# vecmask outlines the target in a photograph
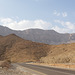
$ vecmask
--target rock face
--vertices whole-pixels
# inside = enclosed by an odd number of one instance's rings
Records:
[[[75,34],[62,34],[55,32],[57,31],[52,30],[48,30],[36,29],[30,29],[22,31],[20,31],[12,30],[6,27],[0,26],[0,35],[5,36],[13,33],[22,38],[27,40],[31,40],[31,41],[43,43],[48,44],[59,44],[68,43],[72,42],[70,43],[75,42]]]
[[[50,45],[40,43],[36,43],[31,41],[25,40],[19,37],[14,34],[10,34],[10,35],[5,36],[1,38],[0,39],[0,60],[8,59],[12,61],[13,62],[23,62],[27,61],[25,62],[30,61],[38,61],[41,57],[45,57],[47,54],[47,53],[49,50],[48,46]]]

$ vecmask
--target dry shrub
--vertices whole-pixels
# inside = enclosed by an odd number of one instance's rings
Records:
[[[9,60],[4,60],[1,64],[0,66],[3,68],[10,68],[11,66],[11,61]]]

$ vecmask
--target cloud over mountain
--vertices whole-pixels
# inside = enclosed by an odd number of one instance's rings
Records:
[[[69,32],[74,33],[75,31],[75,23],[73,23],[69,21],[62,20],[58,19],[54,20],[54,24],[53,22],[48,22],[40,19],[36,20],[28,20],[22,19],[24,20],[18,20],[11,18],[0,18],[0,25],[2,25],[14,30],[24,30],[32,28],[34,29],[37,28],[47,30],[53,29],[54,30],[61,33],[71,33]],[[65,15],[67,14],[63,13],[64,16],[67,16]]]
[[[74,33],[75,29],[75,24],[70,22],[71,21],[67,21],[55,20],[54,22],[61,25],[63,27],[61,28],[57,26],[53,27],[53,29],[59,32],[62,30],[62,32],[70,32]]]
[[[0,18],[0,23],[4,26],[8,27],[15,30],[23,30],[31,28],[35,28],[46,29],[51,28],[52,24],[48,22],[44,21],[40,19],[41,20],[33,20],[35,21],[28,20],[24,20],[16,21],[10,18]]]

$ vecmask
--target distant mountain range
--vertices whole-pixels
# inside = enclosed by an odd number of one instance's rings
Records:
[[[35,29],[29,29],[21,31],[12,30],[7,27],[1,26],[0,27],[0,35],[4,36],[11,34],[15,34],[20,37],[27,40],[31,40],[31,41],[43,43],[48,44],[57,44],[70,43],[75,42],[75,34],[74,33],[72,34],[67,33],[63,34],[57,32],[53,30],[49,30]],[[1,37],[2,36],[0,36],[0,37]]]

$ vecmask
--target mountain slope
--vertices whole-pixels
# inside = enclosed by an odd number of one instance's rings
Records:
[[[25,36],[24,34],[23,39],[24,37],[29,40],[35,41],[36,42],[40,42],[48,44],[56,44],[67,43],[69,41],[68,36],[69,38],[69,34],[62,34],[58,33],[53,30],[48,30],[34,29],[30,29],[28,30],[22,31],[25,32]]]
[[[72,44],[65,44],[57,45],[53,45],[50,47],[51,49],[46,57],[42,57],[40,60],[42,61],[40,62],[49,63],[75,63],[75,43],[70,43]]]
[[[14,34],[9,34],[11,35],[5,36],[1,39],[0,40],[0,60],[9,59],[14,62],[18,62],[33,61],[37,61],[42,57],[46,56],[48,51],[49,51],[48,45],[49,47],[49,45],[44,44],[40,43],[36,43],[31,41],[25,40],[19,37]]]
[[[38,61],[40,60],[41,62],[48,63],[75,63],[75,43],[69,44],[54,45],[49,45],[41,43],[38,43],[26,40],[23,39],[14,34],[9,34],[11,35],[3,36],[5,37],[1,36],[0,41],[0,60],[9,59],[13,62],[23,62],[34,61]]]

